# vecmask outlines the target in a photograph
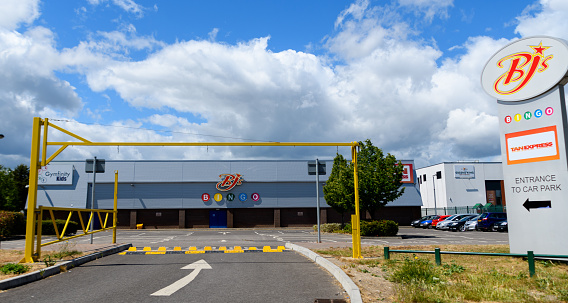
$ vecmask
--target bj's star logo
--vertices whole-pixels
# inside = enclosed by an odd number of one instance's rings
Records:
[[[242,183],[242,175],[238,174],[222,174],[218,176],[222,179],[222,180],[216,184],[216,188],[220,191],[229,191],[235,187],[237,185],[241,185]]]
[[[513,94],[524,88],[531,80],[536,73],[544,72],[548,67],[548,61],[552,59],[554,55],[545,56],[544,53],[550,46],[542,46],[542,41],[536,46],[528,46],[535,52],[521,52],[509,55],[501,59],[496,63],[499,68],[504,68],[506,62],[510,62],[509,68],[494,82],[494,89],[498,94],[505,95]]]

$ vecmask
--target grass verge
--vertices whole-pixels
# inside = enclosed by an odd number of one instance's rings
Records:
[[[511,257],[477,256],[442,255],[442,266],[435,266],[434,255],[424,254],[411,254],[391,253],[391,260],[383,260],[383,246],[362,247],[363,260],[350,259],[352,253],[350,248],[338,248],[316,251],[320,254],[341,258],[344,262],[349,262],[351,267],[356,269],[358,273],[371,274],[373,268],[380,267],[384,273],[382,277],[395,284],[394,302],[568,302],[568,267],[566,263],[550,261],[536,261],[536,276],[530,278],[526,259]],[[509,245],[439,245],[437,246],[401,246],[391,249],[410,250],[423,250],[432,251],[437,247],[444,251],[485,252],[509,253]]]
[[[58,261],[70,260],[82,256],[84,253],[73,248],[73,244],[66,242],[57,247],[57,250],[51,251],[43,251],[42,257],[38,262],[26,264],[21,264],[17,263],[24,257],[24,252],[19,250],[0,250],[0,280],[2,280],[30,272],[43,269],[47,267],[55,265]]]

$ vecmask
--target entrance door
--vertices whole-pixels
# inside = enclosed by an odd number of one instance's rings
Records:
[[[227,228],[227,214],[226,210],[210,210],[209,215],[209,227],[212,228]]]

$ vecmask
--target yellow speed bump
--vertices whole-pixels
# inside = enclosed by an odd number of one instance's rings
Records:
[[[188,250],[190,251],[186,251],[185,254],[202,254],[206,252],[202,250],[199,251],[197,250]]]

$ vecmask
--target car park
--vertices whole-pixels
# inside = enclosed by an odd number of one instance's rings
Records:
[[[493,229],[493,225],[507,220],[507,214],[502,212],[490,212],[488,213],[483,213],[478,219],[478,224],[477,226],[478,230],[487,231],[492,231]]]
[[[457,220],[454,220],[447,225],[449,230],[454,231],[465,231],[465,225],[467,221],[474,217],[477,217],[474,215],[470,215],[468,216],[464,216]]]
[[[437,229],[445,229],[445,227],[450,221],[458,215],[450,215],[450,216],[443,220],[437,223],[436,228]]]
[[[455,214],[438,223],[436,227],[436,229],[443,230],[447,230],[448,228],[448,224],[449,224],[454,221],[460,220],[462,218],[466,216],[471,216],[476,214]]]
[[[420,227],[425,228],[432,228],[433,221],[438,219],[440,217],[436,215],[435,215],[433,216],[432,216],[428,219],[420,222]]]
[[[441,216],[440,216],[436,219],[432,220],[432,224],[431,224],[430,228],[434,228],[438,225],[436,224],[444,220],[449,217],[451,216],[449,215],[443,215]]]
[[[427,215],[429,216],[424,216],[418,219],[414,220],[411,222],[411,226],[415,227],[416,228],[420,227],[420,223],[423,221],[427,220],[434,216],[435,215]]]
[[[477,215],[477,216],[471,218],[467,220],[467,221],[464,225],[464,231],[478,230],[477,229],[477,221],[480,216],[481,215]]]

